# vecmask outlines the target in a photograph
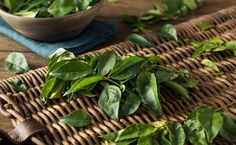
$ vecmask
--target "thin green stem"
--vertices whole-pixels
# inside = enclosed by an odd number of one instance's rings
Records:
[[[105,77],[105,80],[110,82],[120,87],[121,87],[121,84],[118,83],[109,78]]]
[[[223,110],[223,109],[233,105],[236,104],[236,100],[226,105],[216,109],[215,111],[218,111]]]

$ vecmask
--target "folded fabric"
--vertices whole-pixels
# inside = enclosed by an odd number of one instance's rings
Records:
[[[78,54],[82,52],[86,51],[103,42],[111,38],[113,34],[117,32],[117,29],[112,25],[108,23],[100,21],[93,21],[87,29],[82,33],[78,36],[70,40],[65,41],[61,42],[41,42],[30,39],[25,37],[17,32],[13,29],[1,18],[0,19],[0,33],[20,43],[34,52],[44,57],[47,57],[59,48],[63,48],[67,49],[67,50]]]

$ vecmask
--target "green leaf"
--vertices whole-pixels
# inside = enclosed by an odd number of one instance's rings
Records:
[[[127,39],[135,44],[139,45],[137,46],[146,47],[154,47],[155,45],[151,42],[142,36],[138,34],[132,33],[134,34],[132,34],[127,37]]]
[[[91,69],[89,65],[81,62],[80,60],[73,60],[68,63],[63,65],[57,69],[49,73],[49,75],[56,77],[63,80],[76,80],[85,76],[86,76],[91,73]]]
[[[201,65],[202,64],[210,68],[215,71],[220,72],[221,72],[217,65],[215,65],[217,64],[208,59],[204,59],[201,61]]]
[[[148,135],[150,136],[144,136],[139,138],[138,143],[137,145],[153,145],[152,142],[153,138],[152,140],[152,136]]]
[[[59,62],[55,62],[54,64],[49,65],[48,70],[48,74],[53,71],[66,64],[70,62],[71,61],[65,60],[60,60]]]
[[[156,78],[154,74],[149,72],[143,72],[139,74],[137,78],[137,90],[139,93],[144,103],[148,105],[151,109],[157,116],[161,116],[163,112],[162,113],[162,109],[159,97],[159,85],[157,83]]]
[[[180,5],[181,5],[180,0],[162,0],[163,4],[166,5],[168,11],[166,11],[173,15],[177,13],[178,13]]]
[[[222,45],[225,47],[233,51],[233,52],[236,57],[236,41],[229,41],[231,42],[226,42]]]
[[[157,55],[151,54],[147,55],[146,55],[148,63],[149,62],[160,64],[163,64],[164,63],[161,57]]]
[[[98,63],[98,73],[103,76],[107,74],[112,70],[116,63],[116,53],[113,51],[108,51],[101,55]]]
[[[15,73],[23,73],[28,71],[29,69],[29,67],[25,58],[23,54],[22,53],[14,52],[12,53],[10,53],[4,63],[4,68],[8,71]]]
[[[13,14],[24,17],[28,17],[35,18],[39,12],[40,11],[27,11],[23,10],[23,11],[16,12]]]
[[[17,6],[21,4],[22,2],[23,1],[15,0],[3,0],[5,7],[7,7],[11,13],[12,12],[13,12]]]
[[[187,80],[187,82],[183,84],[183,87],[187,88],[200,89],[198,88],[199,82],[197,80],[193,80],[189,79],[191,80]]]
[[[115,132],[108,134],[102,136],[103,139],[113,142],[117,142],[124,141],[132,139],[134,139],[147,136],[153,134],[157,129],[156,127],[150,124],[133,124],[117,132]]]
[[[157,79],[159,83],[164,83],[162,82],[170,81],[176,78],[177,76],[178,78],[178,75],[175,71],[166,69],[167,70],[158,70],[156,73]]]
[[[103,77],[99,75],[97,75],[95,76],[87,77],[79,80],[75,82],[72,86],[64,95],[65,96],[69,94],[74,93],[80,90],[84,89],[84,87],[85,87],[92,84],[96,83],[104,79],[103,78]]]
[[[210,43],[208,43],[204,44],[206,43],[202,44],[198,47],[197,47],[195,51],[193,52],[192,57],[195,58],[201,55],[203,52],[210,51],[216,48],[216,46],[215,45]]]
[[[27,87],[21,80],[17,79],[13,79],[9,81],[9,83],[12,87],[18,91],[22,92],[26,92],[28,88]]]
[[[41,94],[41,96],[40,97],[43,102],[46,102],[50,96],[51,92],[54,87],[59,81],[57,78],[54,77],[50,79],[46,81],[46,82],[43,87]]]
[[[90,5],[93,0],[77,0],[77,5],[78,5],[80,10],[82,11],[87,9]]]
[[[212,106],[206,105],[202,105],[198,107],[193,110],[188,116],[187,120],[193,119],[194,120],[198,119],[197,118],[197,113],[199,112],[214,111],[216,108]]]
[[[193,11],[197,9],[197,5],[195,1],[196,0],[183,0],[183,2],[186,6],[187,5],[188,8]]]
[[[208,145],[207,141],[206,140],[206,136],[204,131],[200,124],[200,123],[195,120],[188,120],[184,123],[184,127],[183,125],[186,135],[187,139],[192,143],[190,144],[197,145]]]
[[[145,59],[141,57],[135,56],[131,56],[133,57],[130,57],[120,62],[120,64],[116,65],[113,70],[111,74],[111,78],[116,80],[120,80],[120,81],[128,79],[132,77],[136,74],[137,74],[140,69],[141,65],[144,63]]]
[[[197,114],[197,118],[201,125],[205,131],[207,136],[207,141],[211,143],[212,143],[213,140],[218,134],[223,125],[223,119],[220,113],[218,112],[214,112],[210,110],[206,110],[208,111],[200,112],[198,110]]]
[[[184,129],[183,128],[181,124],[177,122],[172,122],[174,123],[167,123],[166,126],[169,133],[169,138],[171,142],[172,145],[184,145],[186,136],[185,135]]]
[[[68,59],[73,58],[75,58],[75,55],[72,53],[62,48],[57,49],[54,53],[52,53],[49,57],[50,63],[55,64],[51,62],[57,62],[62,58],[63,58],[67,57]]]
[[[181,85],[173,81],[165,81],[164,83],[163,81],[163,85],[177,93],[183,97],[188,98],[186,99],[191,99],[191,97],[190,97],[188,92],[186,88],[185,88]]]
[[[231,117],[224,113],[221,113],[221,114],[223,118],[223,127],[221,129],[219,134],[224,138],[231,142],[236,143],[236,125],[235,121]]]
[[[54,16],[54,17],[63,16],[64,16],[70,13],[77,8],[76,2],[73,0],[55,0],[48,9],[48,12]]]
[[[62,94],[65,87],[65,81],[61,80],[57,80],[59,81],[56,83],[51,91],[51,93],[49,99],[55,99],[60,98],[64,95]]]
[[[203,41],[206,43],[209,43],[217,45],[221,45],[225,42],[219,38],[215,37],[215,38],[208,40]]]
[[[127,92],[127,97],[124,104],[121,108],[120,113],[121,116],[128,116],[136,112],[138,109],[140,105],[141,101],[139,96],[137,96],[134,92],[128,91]]]
[[[168,24],[165,25],[159,29],[156,33],[158,34],[156,35],[162,36],[168,39],[175,40],[177,41],[178,39],[177,35],[177,31],[174,25]]]
[[[120,141],[122,142],[117,142],[116,145],[129,145],[137,141],[137,139],[130,139],[132,140]]]
[[[112,85],[108,85],[108,86],[104,88],[102,92],[98,101],[99,106],[105,111],[108,116],[115,120],[118,120],[119,118],[119,110],[121,95],[121,91],[119,87]]]
[[[165,137],[167,132],[168,131],[161,129],[163,130],[158,130],[154,135],[153,140],[153,144],[156,145],[172,145],[170,141]]]
[[[89,114],[88,114],[82,110],[78,110],[76,111],[75,111],[68,115],[61,118],[60,117],[60,122],[62,122],[68,125],[70,125],[74,127],[83,127],[89,125],[92,121],[92,119]]]
[[[101,57],[97,56],[96,57],[92,57],[90,61],[90,68],[91,66],[92,70],[95,70],[95,72],[98,66],[99,58]]]
[[[205,22],[203,22],[198,25],[197,26],[200,30],[201,31],[205,31],[215,27],[215,26],[216,25]]]

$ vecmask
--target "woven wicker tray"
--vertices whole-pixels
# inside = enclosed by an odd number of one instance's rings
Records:
[[[208,104],[213,105],[219,108],[224,106],[223,111],[230,115],[236,120],[236,105],[231,103],[236,100],[236,59],[231,52],[223,52],[211,54],[207,54],[201,57],[208,58],[215,61],[226,74],[216,76],[204,75],[212,73],[211,70],[200,65],[198,60],[191,58],[191,55],[194,50],[192,46],[187,45],[182,39],[189,38],[199,41],[216,37],[220,37],[224,40],[236,40],[236,6],[230,8],[177,25],[180,42],[170,41],[151,33],[144,36],[154,41],[157,45],[152,48],[141,48],[127,41],[105,48],[101,50],[88,53],[85,55],[97,55],[109,50],[115,50],[118,54],[143,55],[152,53],[160,55],[168,66],[179,68],[186,68],[200,75],[192,76],[200,82],[200,89],[192,92],[193,101],[184,100],[175,95],[171,92],[167,90],[161,91],[161,99],[164,111],[163,119],[175,121],[183,121],[189,112],[196,107],[202,104]],[[45,105],[41,103],[39,98],[42,87],[44,83],[44,79],[47,68],[41,68],[16,77],[25,83],[30,88],[26,93],[18,92],[11,87],[8,82],[11,78],[0,82],[0,110],[2,114],[10,118],[14,126],[28,118],[33,118],[46,126],[53,136],[41,135],[36,136],[31,139],[35,144],[47,144],[45,145],[58,144],[88,144],[92,145],[97,144],[102,144],[102,140],[97,136],[110,132],[119,130],[132,123],[144,123],[157,120],[155,116],[146,110],[126,118],[123,118],[118,121],[111,120],[99,107],[95,98],[75,97],[72,101],[68,102],[62,99],[50,102]],[[78,109],[81,108],[89,113],[94,119],[90,127],[77,129],[66,125],[58,121],[60,117]],[[210,22],[215,24],[217,28],[202,32],[196,26],[202,22]],[[224,140],[218,137],[213,144],[222,145],[230,145]]]

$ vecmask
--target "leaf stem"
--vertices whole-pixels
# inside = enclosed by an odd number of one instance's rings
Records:
[[[120,87],[121,87],[121,84],[118,83],[109,78],[105,77],[104,78],[105,80],[110,82]]]
[[[236,100],[226,105],[216,109],[215,111],[219,111],[223,109],[233,105],[236,104]]]

